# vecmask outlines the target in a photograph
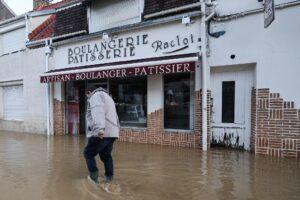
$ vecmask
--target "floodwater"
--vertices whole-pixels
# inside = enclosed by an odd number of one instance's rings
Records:
[[[19,200],[86,200],[103,199],[108,200],[113,199],[140,200],[169,199],[173,200],[182,199],[193,200],[208,199],[282,199],[287,200],[300,199],[300,162],[295,159],[279,159],[262,156],[255,157],[247,152],[223,150],[212,150],[207,153],[203,153],[199,150],[126,143],[116,143],[113,154],[115,162],[115,182],[120,185],[122,190],[120,194],[109,194],[86,181],[87,171],[82,153],[86,140],[82,137],[59,136],[53,137],[16,133],[0,132],[0,199]],[[103,167],[99,160],[99,168],[103,173]]]

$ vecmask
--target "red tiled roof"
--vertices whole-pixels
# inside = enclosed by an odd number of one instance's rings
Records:
[[[50,9],[55,9],[63,5],[64,4],[68,3],[69,2],[73,0],[62,0],[62,1],[55,3],[49,5],[39,6],[33,9],[34,11],[38,11]]]
[[[42,40],[51,37],[58,36],[70,33],[78,32],[79,31],[88,30],[87,22],[87,18],[86,7],[82,5],[78,6],[71,7],[65,10],[58,11],[54,14],[49,17],[41,24],[30,33],[28,37],[30,41]],[[66,0],[47,6],[42,7],[39,9],[48,9],[53,8],[57,8],[63,5],[62,3],[66,3],[70,1],[77,2],[74,0]]]
[[[54,35],[54,28],[56,20],[56,14],[54,14],[52,15],[40,25],[29,34],[29,40],[31,41],[44,39],[50,37]]]

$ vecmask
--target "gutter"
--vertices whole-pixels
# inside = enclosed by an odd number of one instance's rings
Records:
[[[171,14],[169,13],[179,12],[185,10],[194,8],[199,7],[201,6],[200,2],[192,4],[191,4],[176,8],[174,8],[166,10],[159,12],[154,13],[152,14],[148,14],[143,17],[146,19],[147,19],[160,16],[162,15]]]
[[[87,33],[86,29],[81,31],[71,33],[58,36],[52,37],[47,38],[40,40],[29,42],[26,43],[26,47],[28,48],[42,45],[46,45],[47,41],[52,40],[60,39],[64,38],[78,35]],[[52,47],[52,43],[51,41],[51,45]]]
[[[0,22],[0,27],[10,23],[15,22],[21,21],[25,19],[25,14],[21,14],[23,15],[20,15],[16,17],[8,19],[2,22]]]
[[[251,15],[259,13],[264,12],[264,8],[258,8],[260,9],[255,9],[238,13],[234,14],[221,16],[215,17],[214,16],[213,20],[218,22],[225,21],[226,21],[243,17],[249,15]],[[294,1],[275,5],[275,9],[282,9],[294,6],[300,5],[300,0],[296,0]]]

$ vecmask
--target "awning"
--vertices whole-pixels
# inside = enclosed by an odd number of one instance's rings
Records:
[[[73,70],[66,69],[55,72],[51,72],[45,73],[40,76],[40,83],[63,82],[86,80],[104,79],[117,78],[131,77],[138,76],[143,76],[159,74],[187,73],[195,72],[195,62],[198,61],[198,57],[190,57],[188,58],[184,58],[168,60],[164,60],[148,62],[131,64],[119,65],[113,66],[89,67]]]

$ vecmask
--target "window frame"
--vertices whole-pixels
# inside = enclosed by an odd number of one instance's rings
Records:
[[[163,105],[164,111],[163,126],[165,131],[167,132],[171,132],[176,131],[176,132],[193,133],[193,132],[195,129],[195,74],[193,73],[179,73],[175,74],[167,74],[163,75]],[[189,129],[179,128],[166,127],[165,120],[165,100],[165,80],[167,76],[177,76],[182,75],[188,75],[189,77],[189,99],[190,97],[189,104],[190,104],[189,108]]]
[[[231,124],[235,123],[235,105],[236,87],[236,81],[232,80],[233,81],[222,81],[222,102],[221,100],[222,105],[221,122],[225,124]],[[230,99],[232,99],[231,105],[226,107],[224,105],[228,100],[228,98],[226,102],[224,102],[224,84],[229,84],[232,83],[234,84],[229,86],[232,87],[229,89],[233,89],[233,94]],[[226,119],[224,118],[229,117],[224,113],[226,112],[225,108],[228,110],[229,108],[233,108],[233,111],[230,112],[232,116],[228,116],[231,118]]]
[[[120,125],[122,129],[147,129],[148,115],[147,110],[148,112],[148,80],[147,76],[141,76],[137,77],[129,77],[123,78],[109,79],[108,82],[108,89],[110,94],[113,94],[111,87],[115,84],[111,83],[114,81],[118,82],[118,81],[122,83],[122,81],[126,82],[127,81],[134,83],[135,83],[136,79],[144,81],[146,85],[145,86],[145,103],[143,107],[145,107],[144,113],[145,119],[145,123],[140,123],[144,125],[142,126],[132,126],[128,124],[122,124],[121,117],[119,113],[118,112],[117,103],[118,103],[114,98],[114,101],[116,105],[117,112],[119,117]],[[138,123],[136,122],[131,122],[134,123]]]

